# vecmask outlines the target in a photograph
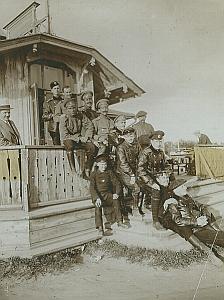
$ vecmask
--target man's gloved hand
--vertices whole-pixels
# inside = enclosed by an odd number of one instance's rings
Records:
[[[162,175],[157,178],[158,183],[163,186],[166,187],[169,185],[169,177],[165,174]]]
[[[197,225],[201,227],[202,227],[208,224],[208,221],[206,216],[202,216],[198,217],[196,221],[197,221]]]
[[[114,195],[113,193],[113,200],[117,200],[119,197],[119,195],[115,193]]]
[[[160,190],[160,186],[158,184],[154,183],[153,182],[152,189],[160,191],[158,190]]]
[[[130,180],[130,184],[133,185],[134,185],[136,181],[135,176],[131,176]]]
[[[82,143],[86,143],[88,138],[82,136],[81,135],[80,140]]]
[[[97,207],[101,207],[102,203],[102,202],[100,198],[98,198],[95,203],[96,208]]]

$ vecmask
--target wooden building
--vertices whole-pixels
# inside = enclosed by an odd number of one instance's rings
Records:
[[[48,136],[42,116],[43,101],[50,96],[50,82],[56,80],[63,86],[70,85],[73,93],[80,95],[82,91],[89,90],[93,91],[95,103],[106,94],[110,94],[109,103],[113,104],[133,97],[140,96],[144,91],[94,48],[76,43],[44,33],[38,33],[34,30],[27,35],[14,36],[14,25],[19,20],[15,19],[6,25],[8,39],[4,39],[3,33],[0,42],[0,104],[8,103],[14,108],[11,113],[11,117],[20,131],[23,145],[19,146],[0,148],[0,225],[1,229],[0,242],[0,254],[4,257],[15,255],[27,257],[78,245],[97,238],[94,222],[94,211],[89,195],[88,182],[78,176],[71,174],[63,146],[53,146]],[[33,13],[38,5],[35,1],[29,8]],[[77,158],[77,172],[81,167]],[[28,15],[26,9],[20,16]]]

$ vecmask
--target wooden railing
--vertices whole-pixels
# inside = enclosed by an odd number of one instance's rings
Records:
[[[194,148],[195,152],[195,157],[196,175],[202,178],[212,178],[224,180],[224,146],[212,145],[199,145]]]
[[[78,200],[78,199],[89,196],[88,182],[83,179],[78,175],[83,171],[84,151],[77,151],[76,156],[76,174],[71,173],[67,158],[66,152],[62,146],[16,146],[14,147],[4,147],[0,148],[0,208],[12,206],[13,207],[17,206],[22,207],[26,210],[37,207]]]

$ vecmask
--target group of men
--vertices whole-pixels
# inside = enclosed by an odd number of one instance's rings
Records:
[[[126,119],[124,115],[119,115],[113,120],[108,115],[108,99],[101,99],[96,102],[96,112],[93,108],[93,94],[90,90],[85,92],[80,96],[83,103],[83,108],[79,110],[76,96],[71,94],[69,87],[63,88],[64,98],[60,97],[60,87],[58,82],[54,81],[50,85],[53,97],[44,103],[43,112],[43,117],[44,121],[48,122],[48,130],[52,138],[54,144],[63,144],[67,152],[67,155],[71,170],[75,171],[75,167],[74,150],[84,149],[86,153],[86,160],[85,171],[83,175],[85,179],[90,179],[90,191],[96,208],[102,208],[107,217],[107,222],[105,226],[107,229],[107,234],[112,234],[111,224],[116,220],[120,226],[130,227],[130,221],[128,215],[133,205],[137,206],[140,202],[140,196],[146,193],[152,208],[154,226],[158,229],[162,228],[158,218],[158,214],[160,193],[159,176],[166,172],[167,166],[164,153],[161,149],[164,132],[160,131],[155,131],[152,125],[146,122],[147,113],[144,111],[139,111],[136,115],[136,122],[130,126],[126,127]],[[102,222],[101,209],[96,209],[96,222],[98,230],[103,230]]]
[[[126,119],[124,115],[119,115],[113,121],[108,115],[108,99],[101,99],[95,104],[96,110],[93,109],[93,93],[89,90],[80,95],[83,102],[83,108],[79,109],[76,95],[71,94],[71,89],[67,86],[63,88],[64,98],[60,94],[60,84],[56,80],[50,84],[53,97],[44,102],[42,119],[48,123],[48,130],[54,145],[63,144],[66,150],[71,170],[75,172],[74,149],[84,149],[86,153],[86,161],[84,177],[90,180],[90,191],[95,209],[96,228],[104,235],[113,235],[112,225],[116,222],[119,227],[131,228],[129,216],[132,208],[141,206],[144,197],[146,206],[151,209],[153,224],[156,230],[171,229],[199,249],[206,251],[208,244],[216,244],[224,248],[224,234],[217,225],[214,217],[187,195],[186,186],[178,187],[178,183],[173,174],[163,149],[163,142],[164,132],[160,130],[154,130],[153,126],[146,122],[146,112],[140,110],[136,115],[136,122],[130,126],[126,126]],[[1,105],[0,110],[0,146],[17,145],[21,143],[19,133],[15,125],[9,118],[11,109],[9,105]],[[107,222],[103,223],[102,212]]]

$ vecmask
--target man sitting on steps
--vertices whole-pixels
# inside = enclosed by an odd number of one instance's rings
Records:
[[[67,99],[64,104],[66,110],[66,114],[61,116],[60,123],[60,136],[62,140],[66,150],[69,163],[72,172],[75,172],[74,149],[84,149],[86,152],[87,159],[85,167],[85,177],[89,177],[92,168],[94,156],[95,156],[96,148],[91,141],[93,134],[93,126],[90,120],[84,115],[79,112],[78,111],[77,101],[74,99]]]

